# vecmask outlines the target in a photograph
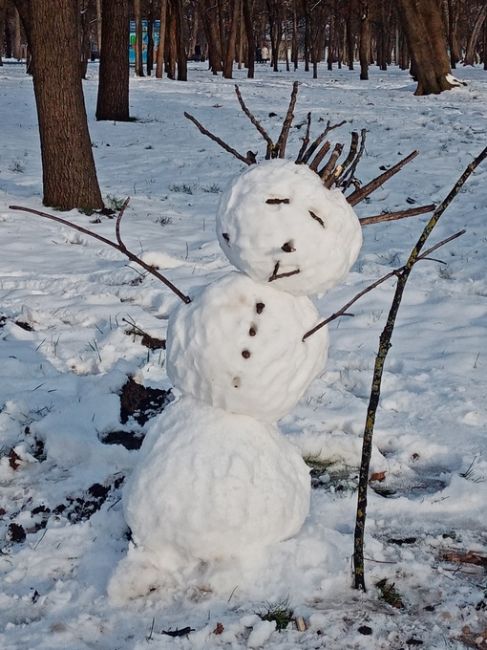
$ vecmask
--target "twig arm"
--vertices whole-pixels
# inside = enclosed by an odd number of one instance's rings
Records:
[[[414,208],[393,212],[388,212],[367,217],[363,217],[359,219],[361,225],[364,226],[377,223],[398,220],[415,216],[421,215],[426,213],[433,212],[436,206],[435,204],[427,204],[429,205],[419,206]]]
[[[99,241],[119,251],[135,263],[142,267],[149,273],[158,279],[182,300],[184,303],[188,304],[192,301],[188,296],[184,294],[172,283],[155,269],[125,247],[124,243],[114,242],[88,229],[56,216],[30,208],[22,206],[10,205],[9,209],[25,212],[51,220],[78,231]],[[128,203],[127,199],[117,218],[118,228],[125,208]],[[120,237],[119,231],[116,238]]]
[[[184,116],[189,120],[193,122],[202,134],[206,136],[215,142],[226,151],[230,153],[240,160],[244,163],[248,165],[254,164],[255,160],[250,160],[249,158],[244,156],[230,146],[220,138],[206,129],[195,117],[188,113],[184,111]]]

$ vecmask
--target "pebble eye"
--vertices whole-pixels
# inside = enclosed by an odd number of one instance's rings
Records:
[[[265,307],[265,304],[261,302],[260,302],[256,304],[256,310],[257,314],[261,314],[263,311]]]
[[[242,351],[242,357],[246,359],[250,358],[251,355],[250,351],[245,349],[245,350]]]
[[[281,250],[288,253],[295,252],[294,243],[291,239],[290,241],[286,242],[281,246]]]

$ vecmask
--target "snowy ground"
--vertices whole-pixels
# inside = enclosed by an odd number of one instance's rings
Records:
[[[466,227],[466,234],[436,254],[443,264],[430,260],[417,265],[407,290],[388,359],[376,429],[373,471],[386,473],[371,489],[366,544],[367,594],[352,591],[350,564],[356,494],[354,488],[374,356],[393,290],[389,282],[353,307],[354,316],[332,323],[330,357],[325,370],[281,427],[315,465],[311,514],[298,536],[270,550],[247,567],[229,566],[219,587],[203,574],[184,576],[177,588],[162,588],[154,575],[154,591],[137,596],[133,578],[110,599],[106,587],[129,544],[120,501],[123,477],[129,475],[139,452],[101,442],[116,431],[143,433],[149,425],[120,420],[120,392],[130,374],[146,386],[168,389],[163,350],[145,348],[131,323],[159,339],[165,336],[167,317],[178,299],[109,248],[58,225],[7,209],[12,203],[41,208],[41,167],[32,86],[21,65],[0,67],[1,146],[0,151],[0,420],[1,442],[0,477],[0,647],[6,650],[186,648],[435,648],[487,648],[487,354],[484,342],[487,328],[487,165],[479,169],[441,220],[432,243]],[[182,115],[186,109],[239,150],[265,151],[260,137],[238,108],[231,81],[215,78],[201,66],[191,69],[189,83],[131,79],[131,111],[137,122],[95,123],[96,67],[84,85],[101,191],[114,203],[132,197],[121,230],[127,246],[159,266],[185,293],[220,277],[231,269],[217,243],[213,222],[220,193],[244,166],[204,137]],[[372,70],[370,83],[359,82],[357,72],[323,70],[316,82],[303,72],[275,74],[260,66],[255,81],[235,73],[248,104],[272,132],[278,132],[294,78],[301,80],[296,125],[312,110],[316,134],[326,119],[350,121],[332,136],[344,140],[352,129],[368,128],[367,150],[358,174],[364,182],[417,147],[422,154],[358,209],[360,216],[441,200],[487,139],[487,74],[478,68],[457,71],[469,85],[435,97],[417,98],[406,72]],[[364,248],[346,283],[316,303],[326,317],[365,285],[403,262],[427,217],[364,227]],[[283,632],[258,616],[282,603],[305,619],[307,630],[300,632],[292,621]],[[64,216],[113,238],[114,222],[73,212]],[[298,151],[303,130],[293,129],[288,144],[289,156]],[[161,633],[188,627],[195,630],[179,638]]]

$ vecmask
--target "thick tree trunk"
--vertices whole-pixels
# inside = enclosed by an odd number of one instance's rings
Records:
[[[164,71],[165,42],[166,25],[167,5],[167,0],[160,0],[160,14],[159,18],[160,22],[159,41],[157,49],[156,62],[156,78],[162,78]]]
[[[182,0],[170,0],[173,5],[175,17],[176,31],[176,44],[177,66],[177,79],[180,81],[187,81],[187,58],[185,48],[185,39],[184,28],[185,24]]]
[[[29,15],[23,20],[33,55],[33,72],[34,88],[39,124],[43,172],[44,204],[50,206],[68,210],[74,208],[90,210],[103,208],[103,203],[97,180],[79,70],[79,49],[72,46],[77,42],[77,29],[76,6],[71,0],[58,0],[55,4],[50,0],[32,0],[28,5]],[[52,46],[52,34],[57,35],[57,47]]]
[[[169,79],[176,80],[176,63],[177,55],[176,32],[177,31],[176,20],[173,4],[169,1],[168,10],[168,18],[166,24],[167,30],[166,34],[167,48],[167,75]]]
[[[368,80],[368,69],[370,52],[371,34],[369,17],[368,13],[369,9],[367,0],[360,0],[360,33],[359,56],[360,66],[361,70],[360,75],[360,80]]]
[[[96,39],[98,54],[99,57],[100,55],[102,43],[102,0],[96,0]]]
[[[6,0],[0,0],[0,66],[4,65],[3,64],[3,59],[2,61],[4,42],[5,29],[6,7]]]
[[[233,66],[235,55],[238,18],[240,11],[239,0],[232,0],[231,9],[231,16],[229,30],[226,40],[226,49],[223,68],[223,78],[232,79]]]
[[[100,60],[98,92],[96,114],[96,120],[129,121],[129,62],[128,58],[129,38],[129,0],[103,0],[102,9],[102,35],[101,39],[102,45]]]
[[[205,0],[202,4],[202,17],[208,45],[209,66],[215,76],[222,71],[222,49],[221,34],[219,30],[220,21],[218,15],[217,6],[210,0]]]
[[[243,6],[243,13],[247,43],[247,78],[254,78],[255,66],[255,41],[254,26],[252,18],[251,4],[249,0],[242,0]]]
[[[143,31],[141,11],[141,0],[133,0],[133,4],[135,23],[136,36],[135,47],[135,72],[136,76],[142,77],[144,76],[143,63]]]
[[[448,0],[448,38],[450,54],[450,62],[452,70],[456,68],[456,64],[460,61],[461,55],[458,39],[458,0]]]
[[[487,5],[483,5],[479,10],[475,20],[473,29],[468,40],[465,57],[464,56],[463,66],[471,65],[473,66],[476,62],[476,49],[478,40],[482,31],[482,28],[487,15]]]
[[[154,30],[153,4],[152,0],[150,0],[148,8],[147,25],[147,45],[146,68],[147,76],[151,76],[152,74],[154,58],[154,38],[153,34]]]
[[[347,63],[349,71],[354,69],[354,59],[355,39],[354,24],[355,0],[349,0],[348,10],[346,20],[346,41]]]
[[[418,83],[415,95],[436,94],[458,85],[451,75],[450,63],[447,51],[445,32],[440,9],[436,0],[397,0],[408,45],[408,49],[413,63],[414,73]]]

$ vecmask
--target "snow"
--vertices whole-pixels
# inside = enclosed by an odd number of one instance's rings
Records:
[[[275,288],[297,295],[310,295],[326,292],[343,280],[357,258],[362,241],[361,227],[357,217],[340,190],[325,188],[319,176],[305,165],[300,165],[284,160],[271,160],[252,167],[235,179],[221,197],[217,218],[217,234],[223,251],[234,266],[259,282],[269,282],[273,275],[283,275],[272,282]]]
[[[303,335],[319,322],[319,314],[309,299],[303,296],[296,297],[255,282],[241,273],[231,272],[192,297],[190,305],[181,304],[169,318],[167,337],[167,372],[172,384],[183,392],[226,411],[248,415],[264,421],[274,421],[286,415],[295,405],[313,380],[324,369],[328,347],[328,337],[325,327],[316,335],[302,342]]]
[[[190,397],[184,397],[168,408],[152,427],[144,442],[137,465],[128,485],[124,490],[124,513],[139,553],[144,553],[161,572],[176,572],[198,562],[226,562],[244,555],[249,557],[263,546],[273,544],[293,536],[301,527],[308,513],[310,493],[309,470],[297,449],[282,436],[273,425],[263,424],[252,418],[213,408]]]
[[[406,290],[386,366],[374,440],[373,472],[386,474],[383,482],[371,482],[366,533],[366,595],[351,589],[350,561],[356,501],[356,475],[374,357],[394,288],[392,279],[352,307],[353,316],[331,322],[329,360],[292,411],[278,422],[280,431],[314,467],[309,516],[295,536],[230,562],[191,563],[170,580],[137,553],[124,521],[121,476],[128,482],[142,452],[102,443],[104,434],[122,429],[142,434],[158,423],[120,422],[119,393],[129,374],[148,387],[169,388],[165,352],[144,347],[139,336],[127,333],[131,321],[156,338],[166,338],[168,318],[180,301],[113,250],[83,236],[73,240],[66,228],[8,209],[13,203],[41,208],[41,166],[31,79],[20,65],[7,64],[0,69],[1,142],[0,157],[0,319],[0,438],[0,542],[0,647],[10,650],[186,648],[247,648],[250,635],[271,631],[264,647],[272,649],[331,647],[385,649],[411,647],[464,649],[485,630],[485,572],[482,566],[445,559],[445,551],[486,553],[487,494],[485,337],[487,325],[487,285],[485,268],[487,167],[480,167],[442,217],[431,244],[465,227],[468,233],[434,254],[445,264],[427,260],[417,265]],[[156,263],[181,290],[192,295],[227,276],[232,270],[215,237],[215,216],[222,191],[245,167],[196,131],[182,116],[186,109],[239,150],[263,151],[266,145],[239,109],[232,82],[208,74],[205,64],[191,64],[189,83],[131,78],[132,112],[139,120],[128,124],[95,122],[96,66],[90,66],[85,91],[95,158],[103,193],[119,199],[132,196],[121,226],[126,246]],[[355,209],[360,217],[441,200],[470,161],[486,145],[487,78],[479,66],[455,71],[469,85],[432,97],[414,97],[415,86],[405,71],[370,69],[370,82],[359,81],[357,71],[320,69],[317,81],[304,72],[275,74],[259,65],[256,80],[246,80],[244,69],[235,75],[247,103],[273,136],[279,133],[294,78],[301,80],[295,125],[304,125],[308,110],[313,112],[313,138],[327,122],[350,121],[330,135],[346,143],[349,131],[367,128],[367,146],[357,175],[365,183],[418,147],[421,155]],[[366,285],[404,262],[428,216],[363,228],[364,242],[358,261],[340,285],[312,301],[326,318]],[[281,633],[261,624],[259,614],[284,601],[309,627],[300,633],[292,621]],[[73,211],[63,216],[114,239],[114,220],[90,223],[94,218]],[[375,583],[385,578],[395,585],[405,605],[395,609],[382,600]],[[99,510],[91,513],[89,488],[97,484],[111,487]],[[289,158],[295,158],[305,129],[292,127],[288,143]],[[26,540],[15,542],[8,534],[11,523],[24,526]],[[189,627],[196,630],[178,638],[161,632]],[[30,323],[30,332],[16,323]]]

